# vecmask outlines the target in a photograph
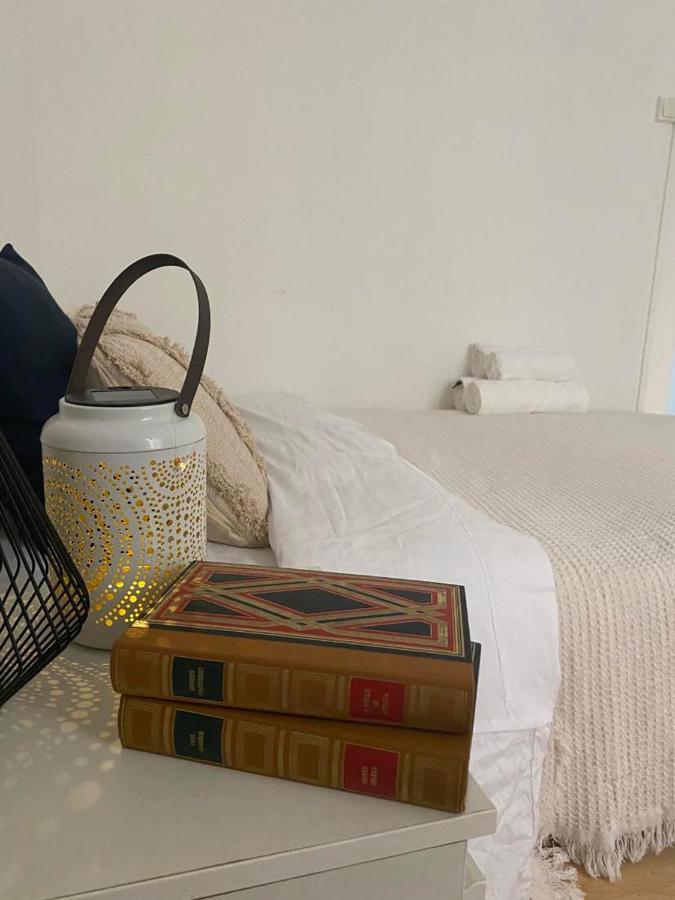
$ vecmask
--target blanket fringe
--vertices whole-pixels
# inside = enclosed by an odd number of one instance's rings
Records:
[[[611,882],[621,878],[621,865],[627,861],[636,863],[649,853],[658,854],[668,847],[675,845],[675,822],[667,821],[637,832],[622,835],[611,848],[599,848],[571,841],[561,841],[569,858],[575,863],[583,866],[590,876],[608,878]]]
[[[529,872],[530,880],[528,896],[528,900],[583,900],[584,894],[578,885],[577,873],[568,855],[562,848],[555,846],[540,846],[535,851],[530,861]]]

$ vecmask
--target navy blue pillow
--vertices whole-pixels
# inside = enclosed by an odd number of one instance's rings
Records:
[[[7,243],[0,252],[0,427],[38,495],[43,497],[40,433],[44,422],[57,411],[59,399],[64,395],[77,349],[77,339],[75,327],[53,298],[39,274]]]

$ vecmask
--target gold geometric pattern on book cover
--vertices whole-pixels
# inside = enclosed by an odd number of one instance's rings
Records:
[[[466,653],[461,590],[457,586],[305,571],[198,563],[188,570],[144,621],[151,627],[188,629],[232,635],[265,637],[269,639],[370,647],[464,658]]]

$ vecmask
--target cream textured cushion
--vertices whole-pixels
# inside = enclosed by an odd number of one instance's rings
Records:
[[[259,547],[268,545],[267,522],[268,501],[267,476],[264,462],[256,449],[254,439],[247,425],[217,385],[204,375],[192,408],[203,420],[207,434],[207,507],[209,540],[238,546]],[[180,389],[190,358],[181,347],[164,338],[154,335],[131,313],[115,309],[110,317],[95,353],[89,377],[89,386],[105,386],[131,384],[148,385]],[[80,340],[94,308],[86,306],[79,309],[73,318]]]

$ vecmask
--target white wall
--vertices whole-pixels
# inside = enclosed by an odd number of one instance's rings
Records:
[[[449,378],[462,370],[466,344],[473,339],[542,344],[576,352],[597,407],[634,407],[668,143],[667,128],[654,123],[655,96],[675,93],[675,4],[669,0],[461,0],[219,0],[57,0],[23,0],[30,40],[37,224],[34,240],[22,239],[19,247],[36,260],[64,307],[95,301],[116,272],[138,255],[161,250],[182,254],[203,277],[215,308],[209,369],[230,391],[280,389],[300,392],[326,404],[412,407],[438,405]],[[157,329],[188,342],[194,314],[191,290],[180,274],[156,274],[129,301]]]
[[[29,64],[29,47],[28,22],[25,9],[13,0],[0,0],[0,248],[8,241],[27,247],[37,258],[39,249],[35,186],[34,143],[32,130],[33,118],[31,72]]]

